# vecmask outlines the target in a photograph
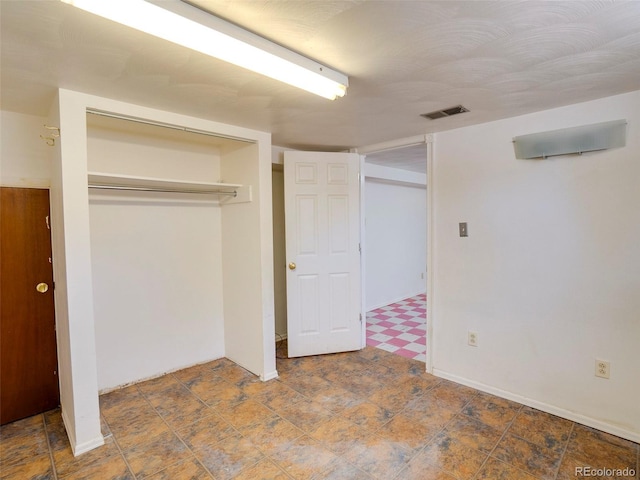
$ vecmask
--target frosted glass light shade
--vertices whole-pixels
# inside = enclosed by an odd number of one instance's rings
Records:
[[[516,158],[523,159],[545,158],[553,156],[603,150],[611,148],[623,147],[626,143],[626,120],[612,121],[526,135],[514,137],[513,141]]]

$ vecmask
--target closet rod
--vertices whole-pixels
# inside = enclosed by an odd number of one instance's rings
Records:
[[[194,129],[178,125],[155,121],[133,116],[129,116],[124,114],[117,114],[110,112],[91,108],[87,108],[86,112],[89,114],[139,123],[154,126],[172,129],[181,131],[224,139],[239,141],[245,143],[256,143],[243,138],[218,134],[203,130]]]
[[[203,194],[208,195],[228,195],[234,197],[234,198],[238,196],[237,190],[229,191],[218,190],[216,191],[209,190],[209,191],[194,190],[180,189],[166,189],[142,187],[117,186],[111,185],[89,185],[88,188],[99,189],[118,190],[139,191],[169,193]]]

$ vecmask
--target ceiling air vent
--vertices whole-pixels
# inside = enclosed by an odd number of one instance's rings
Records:
[[[462,105],[458,105],[456,106],[445,109],[424,114],[421,114],[421,116],[433,120],[459,114],[470,111]]]

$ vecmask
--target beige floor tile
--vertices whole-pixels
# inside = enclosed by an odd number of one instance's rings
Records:
[[[237,475],[243,470],[252,467],[265,457],[258,448],[250,441],[238,433],[224,439],[213,445],[204,445],[192,449],[196,457],[208,470],[216,480],[224,480],[232,478]]]
[[[528,407],[523,407],[514,420],[508,431],[535,444],[542,446],[556,453],[562,453],[566,447],[573,426],[573,422]]]
[[[45,419],[43,414],[34,415],[34,416],[12,422],[6,425],[0,426],[0,444],[16,436],[22,436],[44,434],[44,423]],[[47,414],[51,415],[57,411],[53,411]]]
[[[408,449],[416,452],[427,444],[443,428],[439,425],[435,426],[427,422],[423,422],[407,416],[403,414],[398,414],[393,419],[378,430],[377,434],[402,446]]]
[[[308,399],[304,399],[298,402],[280,407],[277,411],[280,415],[302,430],[308,433],[321,423],[333,417],[334,413],[322,407],[321,403]]]
[[[171,427],[177,429],[190,424],[213,413],[213,411],[204,403],[190,392],[191,391],[179,383],[178,385],[166,388],[159,393],[154,393],[147,396],[148,400],[158,413],[167,423]]]
[[[129,469],[122,457],[118,455],[114,455],[109,457],[105,457],[102,461],[97,461],[83,468],[65,476],[59,476],[60,480],[134,480],[135,478]]]
[[[49,450],[41,416],[39,416],[40,426],[38,429],[28,427],[27,433],[21,434],[14,433],[6,437],[0,437],[0,452],[3,466],[5,466],[23,463],[31,458],[43,455],[48,454]]]
[[[309,397],[312,401],[319,405],[326,410],[336,413],[362,402],[361,397],[343,388],[337,387],[332,387],[310,396]]]
[[[477,475],[475,480],[538,480],[538,477],[535,477],[511,465],[509,465],[494,458],[489,458]]]
[[[377,479],[385,479],[394,478],[399,472],[405,468],[413,452],[409,449],[393,441],[374,434],[368,436],[365,440],[354,447],[344,455],[345,459]]]
[[[421,464],[427,463],[461,480],[465,480],[473,478],[487,458],[487,454],[470,448],[463,444],[455,441],[447,432],[442,432],[418,454],[412,461]]]
[[[2,462],[0,466],[0,479],[5,480],[45,480],[54,479],[54,474],[49,453],[42,454],[17,461],[14,459],[6,462],[5,452],[1,450],[2,456]]]
[[[275,411],[277,411],[287,405],[293,404],[305,399],[306,397],[278,380],[265,382],[265,388],[260,392],[250,397]]]
[[[156,437],[170,431],[169,427],[163,419],[152,409],[150,410],[142,410],[136,415],[133,414],[108,424],[112,434],[122,449],[127,450],[141,443],[147,442]]]
[[[554,478],[560,464],[561,458],[561,452],[557,453],[550,449],[535,444],[507,432],[493,452],[491,456],[520,469],[538,478],[550,480]]]
[[[411,461],[400,473],[396,478],[403,480],[457,480],[456,478],[446,473],[434,466],[419,458],[414,461]]]
[[[149,397],[151,395],[162,395],[165,391],[178,388],[181,384],[172,374],[169,374],[139,383],[136,385],[139,390],[145,397]]]
[[[315,475],[322,473],[327,469],[331,462],[335,461],[337,457],[323,446],[320,442],[305,435],[280,445],[276,451],[272,453],[271,457],[287,474],[296,479],[302,480],[311,479]]]
[[[286,474],[283,470],[270,460],[263,459],[256,464],[240,471],[237,475],[232,478],[235,480],[290,480],[290,476]]]
[[[188,459],[192,457],[191,453],[180,439],[173,432],[166,432],[154,438],[150,442],[139,444],[125,451],[124,454],[133,472],[137,476],[146,476],[151,475],[177,463]]]
[[[241,434],[255,445],[266,454],[269,455],[278,449],[281,444],[292,441],[305,434],[303,431],[295,426],[290,422],[275,414],[270,417],[259,422],[240,429]]]
[[[510,424],[522,406],[513,402],[490,395],[482,393],[471,399],[467,405],[463,409],[464,414],[481,422],[491,427],[504,431]]]
[[[356,446],[363,443],[370,434],[361,427],[341,416],[337,416],[322,422],[314,429],[310,432],[310,436],[322,443],[328,449],[338,455],[342,455]]]
[[[337,458],[328,465],[327,468],[320,473],[314,475],[310,480],[372,480],[371,476],[362,470],[352,464],[341,458]]]
[[[370,433],[375,432],[391,420],[394,413],[371,402],[366,402],[347,409],[339,414],[340,415]]]
[[[257,401],[249,399],[228,408],[218,410],[221,416],[237,429],[244,428],[261,422],[266,420],[274,415],[274,412]]]
[[[594,468],[633,468],[637,465],[638,451],[638,445],[627,440],[604,433],[588,427],[576,424],[573,429],[567,448],[566,454],[578,461]]]
[[[451,422],[447,424],[446,431],[453,440],[473,449],[489,453],[493,450],[502,436],[502,432],[486,425],[481,422],[462,414],[457,414]]]
[[[75,457],[67,441],[67,447],[52,452],[56,471],[59,478],[63,478],[67,476],[75,475],[83,471],[94,471],[99,470],[102,466],[110,464],[113,458],[121,458],[121,454],[112,438],[106,438],[104,445]]]
[[[151,480],[209,480],[213,478],[198,461],[194,459],[189,459],[170,466],[165,469],[145,478]]]
[[[177,430],[177,434],[185,443],[189,448],[194,449],[215,445],[226,438],[237,434],[237,431],[227,421],[217,414],[214,414],[203,419],[201,419],[181,429]]]

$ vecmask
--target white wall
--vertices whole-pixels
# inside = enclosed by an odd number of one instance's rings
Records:
[[[39,136],[51,134],[42,126],[48,123],[47,118],[5,111],[0,111],[0,184],[4,186],[21,187],[49,187],[51,179],[52,149]]]
[[[277,377],[275,358],[275,339],[272,214],[271,209],[271,173],[270,141],[252,144],[225,152],[221,159],[221,173],[225,181],[252,186],[253,202],[224,205],[222,213],[222,236],[225,332],[226,357],[267,380]]]
[[[221,210],[216,196],[89,190],[94,309],[98,379],[98,387],[102,391],[224,356],[224,331],[222,291]],[[93,127],[88,130],[88,167],[93,171],[185,180],[217,181],[219,177],[219,152],[215,146],[181,140],[116,131]]]
[[[640,187],[640,91],[632,93],[442,133],[436,135],[434,168],[435,258],[435,289],[433,355],[435,374],[498,393],[639,442],[640,438],[640,357],[638,353],[640,297]],[[539,160],[515,160],[511,138],[520,135],[617,119],[628,119],[627,147],[607,151]],[[607,380],[594,377],[595,358],[611,361],[611,378]],[[467,331],[478,332],[479,347],[467,347]],[[469,222],[469,238],[458,238],[458,222]]]
[[[55,144],[53,157],[51,185],[51,199],[53,262],[55,286],[55,303],[60,387],[61,413],[73,453],[78,455],[104,443],[100,426],[100,416],[98,396],[90,247],[86,157],[87,150],[85,108],[82,101],[71,92],[60,89],[51,109],[49,123],[60,127],[63,134]]]
[[[368,177],[365,182],[365,307],[367,311],[425,292],[426,286],[426,196],[425,186],[418,184],[414,186]]]

